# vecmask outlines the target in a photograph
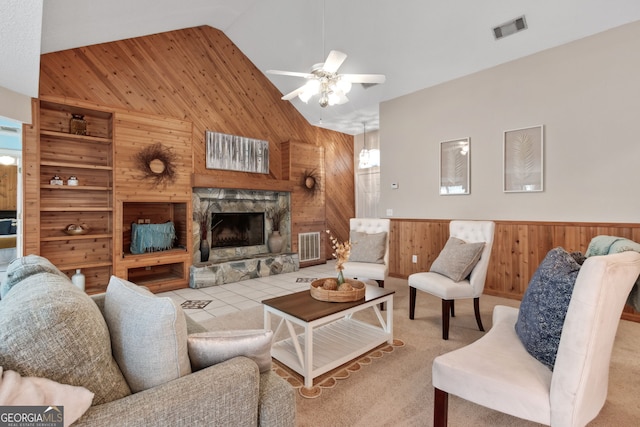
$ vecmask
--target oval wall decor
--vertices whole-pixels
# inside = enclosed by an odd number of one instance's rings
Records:
[[[164,185],[174,182],[176,177],[176,173],[175,162],[176,156],[171,150],[160,143],[156,143],[146,147],[136,154],[136,161],[139,168],[143,173],[143,178],[151,180],[153,186]]]

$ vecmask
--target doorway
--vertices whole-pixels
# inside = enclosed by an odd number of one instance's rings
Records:
[[[22,254],[22,228],[21,224],[22,212],[22,124],[0,116],[0,278],[2,278],[9,262]]]

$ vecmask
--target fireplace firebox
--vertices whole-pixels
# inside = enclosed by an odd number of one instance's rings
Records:
[[[265,212],[239,212],[237,213],[216,213],[212,215],[212,227],[211,244],[212,248],[253,246],[265,244]]]

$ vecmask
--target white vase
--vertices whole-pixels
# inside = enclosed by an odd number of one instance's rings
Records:
[[[267,243],[270,252],[275,253],[280,253],[282,249],[283,243],[283,238],[280,233],[279,231],[272,231],[272,232],[268,238]]]
[[[76,272],[71,278],[72,283],[77,287],[83,291],[85,290],[85,277],[83,273],[82,274],[81,269],[76,269]]]

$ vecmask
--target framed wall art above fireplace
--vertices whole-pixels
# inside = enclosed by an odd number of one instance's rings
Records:
[[[269,145],[268,141],[249,138],[210,131],[206,131],[205,135],[206,147],[206,168],[268,174],[269,172]]]

